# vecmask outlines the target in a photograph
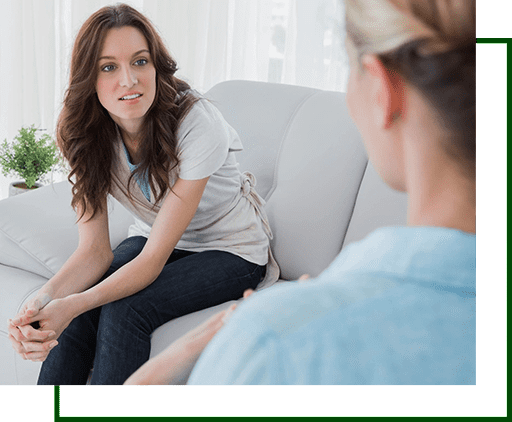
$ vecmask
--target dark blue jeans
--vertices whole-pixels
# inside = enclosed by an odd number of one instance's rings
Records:
[[[174,250],[158,278],[149,286],[133,295],[87,312],[74,319],[59,338],[59,344],[50,353],[42,366],[38,381],[38,385],[77,385],[86,383],[92,366],[94,368],[90,384],[113,385],[121,384],[144,363],[149,359],[151,335],[156,328],[175,318],[231,300],[240,298],[246,289],[256,287],[265,273],[265,267],[247,261],[231,253],[220,251],[193,252]],[[114,251],[113,263],[102,280],[133,259],[141,252],[147,240],[143,237],[131,237],[122,242]]]

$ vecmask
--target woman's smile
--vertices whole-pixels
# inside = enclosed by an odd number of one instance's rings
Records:
[[[134,94],[129,94],[125,95],[119,99],[119,100],[128,105],[135,104],[139,103],[143,95],[144,94],[138,93],[132,93]]]
[[[142,97],[142,94],[138,93],[134,94],[127,94],[118,99],[121,101],[124,101],[128,103],[129,104],[135,104],[135,101]]]

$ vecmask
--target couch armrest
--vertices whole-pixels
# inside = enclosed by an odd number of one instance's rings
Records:
[[[71,201],[71,186],[69,182],[61,182],[10,198],[0,201],[0,264],[28,271],[46,278],[52,277],[75,250],[78,244],[78,231],[75,223],[76,215],[70,205]],[[109,228],[111,244],[114,249],[126,237],[129,225],[134,221],[132,215],[114,199],[109,198]]]

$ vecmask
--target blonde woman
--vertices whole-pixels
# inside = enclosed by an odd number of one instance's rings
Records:
[[[255,294],[233,314],[228,324],[213,338],[195,366],[189,379],[189,384],[475,384],[475,268],[476,264],[475,119],[475,2],[442,0],[346,0],[347,44],[351,70],[346,98],[351,114],[362,134],[370,159],[384,181],[392,187],[408,193],[408,227],[382,228],[342,251],[329,268],[313,281],[283,285]],[[162,372],[155,378],[156,369],[172,374],[172,367],[163,365],[173,352],[172,346],[153,362],[149,362],[127,381],[137,383],[150,383],[165,379]],[[212,331],[222,325],[221,316],[203,327]],[[204,333],[202,342],[190,342],[198,349],[208,341]]]

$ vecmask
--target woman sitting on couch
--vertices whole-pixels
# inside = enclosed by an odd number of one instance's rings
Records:
[[[234,312],[229,321],[214,338],[215,333],[223,324],[224,315],[218,315],[144,365],[126,383],[148,384],[173,382],[177,372],[201,354],[189,379],[189,384],[476,384],[475,302],[476,298],[475,85],[475,2],[440,0],[346,0],[347,45],[351,70],[348,86],[347,100],[351,114],[362,134],[370,159],[381,176],[391,187],[408,193],[408,227],[390,227],[377,230],[362,241],[348,246],[320,276],[307,282],[284,284],[255,294]],[[202,349],[214,337],[202,353]]]
[[[240,174],[235,153],[243,148],[239,137],[216,108],[175,75],[177,67],[156,30],[148,19],[130,6],[120,4],[100,9],[85,22],[78,34],[73,50],[69,85],[57,129],[58,142],[72,169],[73,200],[78,216],[79,247],[63,266],[9,324],[10,339],[16,351],[26,359],[43,362],[38,384],[85,384],[93,367],[91,384],[121,384],[149,358],[152,332],[171,319],[241,297],[245,289],[254,288],[262,282],[270,284],[278,278],[278,270],[271,256],[269,242],[270,230],[251,174]],[[119,200],[137,218],[127,237],[112,253],[110,247],[107,212],[107,194]],[[40,331],[31,327],[38,322]]]

